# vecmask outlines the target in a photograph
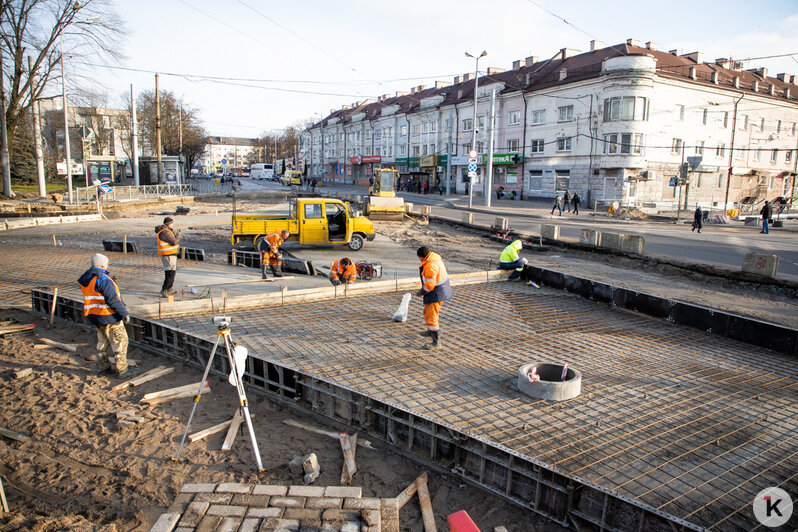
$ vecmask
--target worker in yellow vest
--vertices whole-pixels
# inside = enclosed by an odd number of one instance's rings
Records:
[[[174,221],[170,216],[163,219],[163,224],[155,227],[157,246],[157,254],[161,257],[164,270],[164,280],[160,294],[163,298],[176,293],[172,288],[176,275],[180,236],[174,229]]]
[[[514,281],[519,280],[526,264],[528,262],[526,258],[520,258],[519,254],[523,246],[521,239],[517,239],[505,247],[500,256],[498,270],[516,270],[510,275],[509,280]]]

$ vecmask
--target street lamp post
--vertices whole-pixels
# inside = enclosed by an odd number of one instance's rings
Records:
[[[473,132],[472,137],[471,150],[476,150],[477,120],[478,83],[478,63],[480,58],[486,56],[488,52],[484,51],[478,56],[474,56],[467,52],[465,52],[466,57],[475,58],[475,76],[474,99],[474,107],[472,127]],[[469,208],[472,208],[474,182],[473,184],[469,179]]]
[[[66,93],[66,88],[64,62],[63,41],[63,30],[60,35],[60,43],[62,79],[62,97],[64,118],[65,136],[65,151],[66,173],[68,192],[68,201],[71,205],[73,202],[72,180],[71,163],[71,159],[70,140],[68,118],[68,111]]]

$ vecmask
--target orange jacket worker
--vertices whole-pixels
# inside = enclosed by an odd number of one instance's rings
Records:
[[[266,265],[268,265],[274,277],[282,277],[282,267],[283,261],[282,254],[279,249],[283,243],[290,235],[288,229],[271,233],[261,240],[259,244],[259,248],[261,255],[261,262],[262,278],[266,279]]]
[[[331,267],[330,279],[333,285],[338,286],[343,282],[347,284],[353,284],[357,278],[357,271],[356,267],[349,258],[345,257],[334,262]]]
[[[174,229],[174,221],[170,216],[163,219],[163,224],[155,227],[157,247],[157,254],[161,257],[164,270],[164,281],[160,295],[165,297],[176,292],[172,288],[176,275],[179,246],[180,237]]]
[[[417,295],[423,296],[424,308],[423,314],[428,330],[422,333],[422,336],[431,337],[431,343],[424,346],[424,350],[438,349],[440,345],[439,315],[443,302],[452,299],[452,293],[447,271],[442,259],[437,253],[431,252],[427,246],[423,246],[417,249],[417,256],[421,262],[420,273],[422,287]]]

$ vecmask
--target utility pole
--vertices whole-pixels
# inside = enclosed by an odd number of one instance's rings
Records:
[[[10,170],[10,164],[8,148],[7,129],[6,121],[5,98],[4,84],[3,77],[2,55],[0,52],[0,165],[2,173],[3,189],[3,194],[10,198],[14,197],[11,187]]]
[[[452,147],[452,139],[454,126],[453,119],[453,112],[450,108],[449,115],[449,131],[447,149],[447,156],[446,179],[446,196],[450,195],[451,191],[451,169]]]
[[[734,145],[735,141],[736,127],[738,104],[743,99],[745,94],[741,93],[739,98],[734,103],[731,138],[730,144],[729,163],[724,204],[724,215],[728,208],[728,203],[730,188],[730,183],[733,170]]]
[[[493,154],[494,150],[493,146],[494,132],[495,94],[495,90],[492,89],[490,96],[490,108],[488,128],[489,133],[488,146],[488,156],[486,174],[485,197],[485,205],[490,208],[491,204],[493,167]]]
[[[39,197],[46,198],[46,187],[44,166],[42,148],[42,141],[40,121],[40,109],[38,99],[35,99],[34,92],[35,85],[34,81],[33,60],[32,56],[28,56],[28,67],[31,80],[30,84],[31,88],[31,95],[33,115],[34,139],[34,146],[37,165],[37,177]]]
[[[185,171],[185,167],[183,158],[182,145],[183,140],[182,137],[182,101],[179,107],[179,163],[181,171],[178,173],[178,177],[186,175]],[[178,183],[182,185],[183,179],[178,179]]]
[[[130,92],[131,96],[131,103],[132,143],[132,157],[131,157],[133,168],[132,167],[134,182],[134,186],[140,186],[138,153],[138,138],[137,117],[135,95],[134,86],[131,82]]]
[[[476,150],[477,120],[478,87],[478,66],[479,58],[486,56],[488,52],[484,51],[476,57],[467,52],[464,54],[468,57],[475,58],[475,75],[474,98],[474,107],[472,129],[473,134],[472,137],[471,150]],[[469,180],[469,208],[472,207],[474,183]]]
[[[66,173],[66,178],[68,190],[68,201],[70,205],[73,201],[72,180],[71,154],[70,137],[68,119],[68,109],[66,96],[65,75],[63,45],[63,31],[60,36],[60,43],[62,79],[62,94],[64,118],[65,136],[65,151]]]
[[[156,72],[155,77],[156,121],[156,139],[157,161],[157,180],[159,184],[163,182],[163,168],[162,159],[161,134],[160,111],[159,84],[159,76]]]

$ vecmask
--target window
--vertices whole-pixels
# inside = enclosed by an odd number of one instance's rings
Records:
[[[763,117],[760,122],[760,131],[763,132],[764,132],[765,128],[765,118]]]
[[[683,105],[677,105],[676,107],[677,119],[680,121],[684,121],[685,113],[685,106]]]
[[[339,141],[344,141],[344,133],[340,133],[339,137]]]
[[[570,170],[555,170],[555,191],[562,191],[569,190],[570,174]]]
[[[372,153],[372,148],[369,146],[367,146],[366,145],[364,154],[367,155],[371,155]]]
[[[471,131],[473,126],[473,120],[471,119],[463,119],[462,124],[463,122],[463,131]]]
[[[375,140],[380,140],[382,137],[382,129],[377,129],[376,131],[375,129],[375,134],[374,136]]]
[[[418,157],[419,156],[420,148],[419,146],[413,146],[413,155],[414,157]]]
[[[372,135],[372,131],[371,130],[367,130],[365,133],[365,140],[370,140]]]
[[[723,117],[723,128],[728,128],[728,124],[729,114],[728,112],[724,112]]]
[[[565,138],[561,138],[557,139],[557,151],[571,151],[572,147],[572,137],[567,137]]]
[[[706,125],[708,122],[708,109],[704,109],[703,112],[702,117],[702,121],[703,125]]]
[[[750,124],[749,123],[749,115],[743,115],[743,120],[741,121],[742,125],[742,129],[748,129]]]
[[[542,139],[533,139],[535,140],[531,140],[531,153],[543,153],[544,151],[544,140]]]
[[[545,110],[533,110],[531,116],[531,121],[532,125],[536,125],[545,123]]]
[[[636,97],[630,96],[628,97],[617,97],[604,100],[604,121],[629,120],[646,120],[647,99],[642,97]]]
[[[696,141],[695,150],[695,154],[698,155],[703,155],[704,151],[705,141]]]
[[[558,109],[558,122],[567,122],[573,120],[573,104],[568,106],[560,107]]]
[[[623,134],[611,134],[605,135],[605,153],[610,154],[642,154],[642,134],[621,133]]]
[[[402,136],[406,136],[408,131],[408,127],[406,125],[402,125],[404,126],[401,126],[401,134]]]
[[[747,150],[747,145],[741,147],[736,150],[735,157],[736,160],[743,160],[745,157],[745,153]]]
[[[778,159],[778,149],[773,149],[771,155],[771,163],[776,163]]]
[[[430,133],[436,133],[437,131],[437,122],[433,121],[434,122],[430,122]]]
[[[478,153],[484,153],[484,142],[477,142],[476,145],[476,149]]]
[[[425,143],[425,145],[422,145],[422,156],[427,156],[428,154],[428,147]]]
[[[791,135],[794,136],[796,135],[796,130],[798,127],[798,126],[795,122],[792,124],[791,131]]]
[[[531,191],[542,191],[543,171],[541,170],[529,170],[529,178],[528,189]]]
[[[723,157],[725,152],[725,143],[719,143],[717,147],[716,148],[716,157]]]
[[[508,113],[508,125],[516,125],[520,124],[520,111],[512,111]]]
[[[311,218],[322,218],[322,205],[319,203],[304,203],[304,216],[306,219]]]
[[[485,126],[485,118],[482,114],[477,117],[477,129],[479,130],[483,130]]]
[[[413,135],[419,135],[420,131],[420,126],[419,124],[415,124],[414,126],[413,124]]]
[[[782,121],[780,120],[779,119],[776,123],[776,133],[781,133],[782,125]]]
[[[681,154],[683,147],[683,140],[678,138],[674,138],[672,142],[672,148],[671,152],[674,154]]]
[[[753,160],[755,161],[759,161],[761,157],[761,148],[757,148],[754,153]]]
[[[387,127],[386,130],[386,135],[384,135],[388,138],[392,138],[393,134],[392,129],[392,127]]]
[[[517,139],[509,139],[507,142],[507,147],[508,151],[513,152],[518,152],[519,150],[519,140]]]
[[[445,119],[444,124],[444,131],[449,131],[451,128],[451,120],[447,119]]]
[[[428,132],[428,124],[427,122],[423,122],[421,126],[421,131],[424,135],[425,134]]]
[[[787,150],[785,153],[785,163],[791,163],[792,159],[792,150]]]
[[[720,173],[718,174],[718,178],[717,187],[719,188],[723,187],[723,182],[725,175],[726,174]]]
[[[399,153],[401,156],[405,156],[407,152],[407,145],[405,144],[403,144],[399,146]]]

